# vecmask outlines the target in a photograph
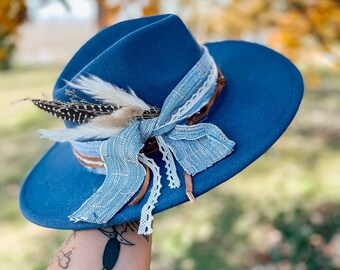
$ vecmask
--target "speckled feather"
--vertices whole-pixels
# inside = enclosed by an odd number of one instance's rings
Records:
[[[106,139],[120,132],[127,126],[136,120],[149,119],[159,116],[160,110],[149,105],[137,96],[132,89],[125,90],[92,75],[88,77],[81,76],[72,82],[66,82],[72,89],[77,89],[90,96],[102,104],[75,101],[69,102],[51,101],[40,99],[31,99],[27,98],[26,100],[31,100],[37,107],[50,114],[61,119],[81,124],[74,128],[68,128],[60,130],[40,130],[41,137],[50,139],[56,141],[67,141],[85,139]]]
[[[74,103],[70,103],[55,101],[51,101],[39,99],[30,99],[32,103],[42,110],[60,119],[69,121],[81,124],[86,123],[95,118],[99,116],[109,115],[123,107],[107,104],[94,104],[86,103],[88,104]],[[152,109],[143,112],[141,116],[135,117],[138,119],[149,119],[159,115],[159,110],[154,108],[150,108]]]
[[[31,99],[34,105],[46,112],[60,119],[78,123],[85,123],[96,117],[110,114],[115,111],[121,107],[108,104],[93,104],[69,103],[57,101],[51,101],[39,99]]]

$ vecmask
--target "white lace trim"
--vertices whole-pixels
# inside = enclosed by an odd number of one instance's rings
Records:
[[[161,195],[160,190],[162,186],[161,183],[161,176],[159,170],[159,168],[153,159],[147,157],[141,152],[138,156],[138,160],[150,168],[152,172],[153,176],[153,185],[148,200],[143,207],[141,212],[140,225],[139,224],[138,234],[149,235],[153,232],[152,226],[152,222],[154,218],[151,211],[155,208],[155,205],[158,201],[158,197]]]
[[[212,64],[212,67],[209,72],[208,78],[207,79],[201,87],[194,93],[190,99],[186,101],[184,105],[178,109],[176,113],[172,115],[170,120],[169,123],[172,123],[177,121],[195,105],[196,105],[201,98],[210,90],[210,86],[214,84],[216,84],[217,73],[218,73],[216,65]],[[212,58],[209,55],[211,62],[212,63],[214,63]],[[203,103],[202,107],[205,105]]]
[[[162,154],[162,158],[165,163],[167,178],[169,181],[169,187],[172,189],[181,187],[180,186],[180,180],[177,174],[176,167],[173,155],[170,149],[166,144],[164,140],[161,136],[156,136],[157,144],[158,142],[159,149]]]

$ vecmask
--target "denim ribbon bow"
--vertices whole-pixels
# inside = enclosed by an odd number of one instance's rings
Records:
[[[215,125],[208,123],[201,123],[189,126],[184,123],[192,115],[197,112],[207,103],[214,93],[217,79],[217,68],[207,49],[203,47],[202,57],[171,92],[164,102],[159,116],[154,118],[135,122],[121,132],[113,136],[101,144],[100,153],[106,168],[106,177],[101,187],[89,198],[83,203],[79,209],[68,217],[73,221],[83,221],[94,223],[103,224],[107,222],[135,195],[142,184],[146,173],[143,164],[149,166],[153,174],[153,185],[148,201],[142,209],[139,233],[148,234],[152,233],[151,223],[153,219],[152,212],[159,197],[161,187],[159,169],[153,160],[139,153],[147,139],[155,137],[165,161],[170,188],[176,188],[180,186],[180,181],[176,172],[174,157],[177,161],[188,174],[193,175],[204,170],[231,153],[235,143],[227,138],[223,132]]]

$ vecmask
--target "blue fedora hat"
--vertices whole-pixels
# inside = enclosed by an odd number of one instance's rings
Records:
[[[180,19],[174,15],[160,15],[121,22],[102,30],[82,46],[66,66],[56,82],[53,93],[54,103],[41,103],[34,101],[41,108],[65,120],[66,129],[60,133],[47,132],[43,135],[57,141],[28,174],[22,185],[20,195],[20,207],[23,214],[28,220],[45,227],[77,230],[104,227],[141,219],[144,226],[140,233],[148,234],[152,232],[151,226],[152,214],[166,210],[203,194],[239,173],[264,153],[284,132],[296,114],[303,95],[303,80],[297,68],[284,56],[264,46],[248,42],[228,40],[201,45],[196,41]],[[72,132],[94,123],[94,119],[107,115],[107,111],[113,114],[127,107],[123,101],[109,102],[110,97],[98,97],[108,89],[120,93],[138,103],[139,112],[133,112],[130,120],[121,125],[104,127],[99,135],[76,136]],[[145,144],[156,144],[160,151],[149,152]],[[200,114],[199,121],[187,122]],[[209,113],[202,112],[202,108],[206,108],[209,103]],[[89,112],[87,108],[96,108],[96,112]],[[93,94],[92,88],[97,88],[97,94]],[[84,116],[83,108],[87,119],[77,120]],[[96,127],[90,132],[99,132]]]

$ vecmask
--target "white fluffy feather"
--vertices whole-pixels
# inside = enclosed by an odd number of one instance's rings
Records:
[[[137,97],[133,90],[130,89],[129,92],[110,83],[104,81],[98,77],[93,75],[88,76],[90,77],[81,76],[77,78],[74,82],[66,82],[71,87],[80,90],[86,94],[91,96],[106,103],[115,105],[120,106],[127,106],[136,107],[145,110],[149,110],[150,106],[141,99]]]
[[[141,115],[143,111],[138,108],[132,107],[122,107],[122,108],[114,112],[110,115],[99,116],[95,118],[90,122],[86,124],[82,124],[75,128],[70,128],[59,130],[39,130],[40,134],[41,134],[40,138],[46,138],[55,141],[61,142],[78,140],[95,139],[106,139],[122,131],[125,127],[134,122],[137,115]]]
[[[80,125],[75,128],[68,128],[61,130],[40,130],[41,138],[46,138],[51,140],[60,142],[80,140],[97,139],[106,139],[120,132],[135,120],[137,116],[142,116],[143,112],[152,108],[142,100],[131,90],[128,92],[116,86],[104,81],[98,77],[91,75],[88,77],[81,76],[73,82],[67,82],[69,86],[75,89],[78,89],[94,98],[103,102],[121,107],[121,108],[111,113],[113,114],[100,116],[93,119],[88,123]]]

